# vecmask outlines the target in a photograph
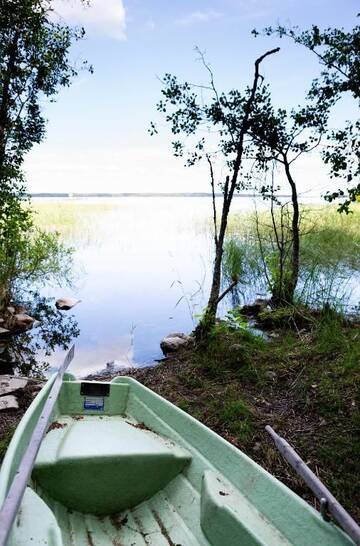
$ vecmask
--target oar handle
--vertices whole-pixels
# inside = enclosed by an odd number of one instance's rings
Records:
[[[62,384],[63,375],[72,360],[74,356],[74,344],[67,354],[61,366],[58,370],[54,381],[48,396],[33,432],[27,447],[24,453],[16,473],[0,511],[0,546],[6,546],[7,541],[14,521],[20,505],[29,479],[43,438],[47,429],[50,417],[59,394]]]
[[[270,435],[280,453],[303,479],[319,500],[324,508],[324,500],[328,511],[332,514],[334,518],[354,541],[356,545],[360,545],[360,527],[344,508],[336,499],[316,475],[311,470],[287,441],[281,437],[273,430],[271,426],[267,425],[265,429]]]

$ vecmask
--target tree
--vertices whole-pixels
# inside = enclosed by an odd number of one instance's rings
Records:
[[[330,107],[334,106],[345,94],[352,96],[358,107],[360,103],[360,26],[356,25],[350,32],[343,29],[331,28],[321,30],[314,24],[310,30],[300,31],[297,27],[291,28],[280,25],[275,27],[268,27],[263,30],[266,35],[276,35],[280,37],[287,37],[311,51],[319,60],[322,68],[319,77],[313,80],[309,93],[309,99],[313,101],[315,107],[321,107],[325,102]],[[322,153],[323,160],[330,169],[331,178],[343,179],[345,187],[331,193],[329,191],[325,197],[329,201],[340,198],[345,198],[337,210],[348,212],[352,202],[356,201],[360,193],[360,120],[347,121],[343,128],[328,129],[328,142]],[[258,31],[254,30],[253,34],[258,35]]]
[[[45,120],[39,103],[44,97],[52,101],[61,87],[69,86],[73,77],[77,75],[78,69],[70,63],[69,50],[73,41],[80,40],[84,35],[84,29],[71,28],[54,20],[51,0],[0,0],[0,182],[6,166],[19,167],[25,155],[35,143],[39,143],[45,135]]]
[[[252,85],[246,88],[242,94],[237,90],[232,90],[227,94],[217,92],[212,71],[201,53],[201,59],[210,76],[210,84],[206,86],[196,86],[187,82],[179,83],[177,77],[167,73],[163,80],[162,98],[157,106],[158,111],[165,114],[173,135],[183,135],[183,140],[176,140],[172,143],[175,156],[187,155],[187,165],[191,166],[203,159],[208,161],[212,194],[214,229],[215,254],[210,295],[205,313],[197,328],[198,336],[206,334],[215,321],[218,304],[236,283],[237,279],[221,294],[221,269],[228,218],[234,193],[246,185],[244,161],[248,144],[246,138],[250,132],[254,121],[253,117],[255,110],[259,112],[266,99],[266,92],[260,72],[260,66],[264,59],[279,51],[279,47],[265,53],[255,61]],[[219,183],[223,196],[223,201],[219,225],[217,215],[215,193],[216,180],[214,160],[220,156],[223,160],[227,173]],[[185,140],[195,136],[195,142],[188,152],[185,146]],[[199,133],[203,128],[208,129],[208,137],[199,137]],[[153,122],[150,129],[151,134],[158,132]],[[205,103],[204,92],[209,92],[209,102]]]
[[[25,155],[35,143],[39,143],[44,138],[46,121],[41,108],[41,102],[45,99],[53,101],[60,88],[68,86],[81,68],[93,69],[86,62],[77,67],[70,62],[69,53],[71,44],[84,36],[84,29],[73,28],[55,21],[51,0],[0,0],[0,270],[0,309],[6,305],[21,282],[30,283],[40,278],[48,278],[64,272],[69,261],[69,253],[54,235],[49,235],[35,228],[29,200],[21,167]]]
[[[272,104],[270,94],[268,91],[266,103],[262,104],[259,113],[255,109],[253,122],[250,133],[255,145],[255,162],[257,169],[265,173],[272,167],[274,162],[281,165],[290,189],[292,210],[291,217],[291,236],[285,245],[284,233],[279,237],[272,206],[271,211],[273,225],[279,253],[279,264],[276,282],[272,282],[272,301],[274,305],[292,304],[299,276],[300,264],[300,211],[297,186],[293,171],[293,164],[300,159],[303,155],[311,152],[318,147],[323,136],[326,132],[329,112],[329,104],[325,102],[315,106],[310,103],[287,112],[284,108],[275,109]],[[270,185],[263,184],[260,191],[265,198],[270,198],[273,204],[276,194],[273,178]],[[281,219],[285,211],[281,209]]]

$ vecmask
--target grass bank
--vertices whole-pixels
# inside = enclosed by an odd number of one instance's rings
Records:
[[[314,307],[320,307],[328,303],[335,305],[347,312],[358,303],[358,293],[360,262],[360,203],[355,203],[349,215],[339,214],[335,206],[323,205],[313,205],[301,206],[300,239],[300,266],[298,286],[296,292],[296,300]],[[289,253],[291,238],[291,227],[289,211],[282,217],[277,208],[274,213],[274,222],[277,226],[277,238],[274,234],[273,222],[269,211],[260,211],[256,214],[252,213],[230,215],[227,241],[238,248],[237,252],[242,259],[239,290],[246,293],[252,286],[255,293],[267,294],[279,271],[279,253],[277,245],[277,239],[283,231],[283,242]],[[225,260],[224,267],[225,278],[229,276]],[[254,298],[254,294],[246,298],[249,302]]]
[[[211,428],[235,445],[312,504],[317,504],[311,492],[277,452],[263,428],[269,423],[291,443],[313,470],[356,519],[360,521],[360,491],[357,478],[360,474],[360,332],[358,324],[345,323],[336,315],[324,314],[298,331],[282,322],[267,342],[243,330],[231,329],[218,325],[207,345],[181,351],[157,367],[132,371],[131,375]]]

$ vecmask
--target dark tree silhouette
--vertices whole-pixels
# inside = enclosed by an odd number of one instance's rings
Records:
[[[360,25],[355,25],[351,31],[346,31],[342,28],[329,28],[322,30],[315,24],[308,30],[300,31],[298,27],[291,28],[281,25],[264,28],[263,34],[290,38],[296,43],[305,47],[317,57],[321,66],[320,76],[313,80],[309,93],[309,99],[313,101],[315,107],[322,108],[325,102],[331,108],[346,94],[354,98],[357,109],[360,104]],[[325,197],[330,202],[336,199],[343,199],[338,210],[342,212],[349,212],[351,203],[355,202],[360,196],[360,118],[346,121],[342,128],[328,129],[327,133],[328,141],[322,153],[323,160],[330,170],[330,176],[343,181],[343,187],[334,192],[328,192]],[[252,34],[259,35],[258,31],[254,30]]]
[[[221,269],[228,218],[234,193],[245,187],[247,182],[244,172],[244,160],[247,154],[247,148],[252,145],[247,141],[255,121],[254,112],[258,115],[263,106],[267,108],[267,93],[260,70],[260,66],[264,59],[279,51],[279,47],[265,53],[255,61],[252,84],[242,92],[233,89],[228,93],[219,93],[215,85],[212,71],[199,50],[202,61],[210,76],[209,86],[197,86],[187,82],[179,83],[176,77],[167,73],[163,80],[162,99],[157,106],[158,111],[164,114],[174,135],[182,135],[183,140],[176,140],[172,143],[175,156],[187,155],[187,165],[191,166],[204,158],[208,163],[210,172],[210,181],[213,198],[214,231],[215,253],[211,288],[206,311],[196,330],[198,337],[206,334],[214,323],[219,302],[237,284],[237,278],[221,295]],[[219,222],[218,223],[215,198],[216,179],[214,169],[214,159],[220,156],[224,161],[227,173],[219,183],[223,196],[223,203]],[[197,140],[188,152],[185,146],[185,140],[193,135]],[[198,135],[203,129],[208,129],[208,137]],[[150,129],[151,134],[158,132],[153,122]],[[205,101],[204,92],[210,92],[209,102]],[[215,148],[212,146],[216,139]]]

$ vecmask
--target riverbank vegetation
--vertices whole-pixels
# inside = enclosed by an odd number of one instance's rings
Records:
[[[287,36],[316,54],[321,64],[320,74],[310,82],[302,103],[288,109],[274,102],[270,85],[261,73],[264,63],[280,52],[279,47],[266,51],[254,61],[254,73],[250,84],[244,89],[220,90],[215,83],[216,77],[209,63],[198,47],[196,51],[208,77],[207,84],[180,81],[175,75],[166,73],[162,80],[161,100],[157,104],[157,111],[164,116],[173,136],[172,147],[174,155],[185,159],[185,166],[190,167],[201,161],[207,161],[209,168],[209,185],[212,191],[214,256],[211,287],[207,305],[194,332],[198,340],[207,336],[215,322],[218,305],[225,295],[236,288],[240,278],[235,269],[222,275],[224,251],[226,243],[234,266],[236,246],[233,241],[227,242],[229,217],[234,193],[251,188],[270,204],[271,253],[264,249],[258,221],[256,226],[264,276],[271,294],[271,306],[278,307],[294,304],[299,284],[304,284],[301,274],[301,240],[300,227],[301,217],[298,186],[294,167],[322,144],[321,156],[329,171],[329,177],[341,180],[348,187],[326,195],[329,201],[342,197],[346,199],[339,205],[339,212],[349,213],[351,204],[357,201],[360,189],[357,182],[359,173],[359,122],[344,121],[335,127],[331,115],[335,106],[346,96],[359,107],[359,25],[348,32],[337,29],[320,30],[316,25],[302,33],[297,29],[282,27],[268,27],[262,33],[266,35]],[[278,194],[283,182],[290,193],[289,202],[284,204]],[[215,192],[218,186],[223,196],[221,210],[217,211]],[[152,121],[149,131],[152,136],[158,133],[157,125]],[[221,292],[222,281],[230,278],[232,283]],[[252,31],[256,37],[259,31]]]
[[[313,205],[301,205],[299,226],[300,250],[299,279],[295,293],[294,303],[321,309],[326,305],[340,310],[345,313],[356,312],[356,297],[359,280],[360,260],[360,204],[353,204],[352,213],[347,215],[339,214],[335,206]],[[242,300],[256,299],[256,294],[261,294],[265,297],[271,297],[281,273],[286,275],[287,270],[286,253],[284,262],[279,252],[277,235],[274,230],[274,225],[281,226],[282,234],[287,230],[284,240],[289,237],[288,217],[284,213],[284,208],[274,216],[268,211],[231,215],[229,219],[228,240],[225,246],[223,273],[227,283],[238,267],[239,280],[234,297],[243,295]]]
[[[244,323],[244,318],[218,323],[214,326],[206,343],[180,350],[158,366],[152,368],[127,370],[124,374],[131,375],[211,428],[239,448],[308,501],[319,508],[318,503],[304,483],[280,456],[264,429],[268,423],[291,443],[313,470],[355,518],[360,518],[360,496],[355,477],[360,473],[360,368],[360,340],[359,323],[348,321],[338,314],[329,310],[314,315],[305,309],[290,308],[279,311],[269,325],[266,313],[259,319],[271,329],[267,340],[238,325]]]
[[[42,230],[35,224],[33,211],[26,190],[26,183],[22,167],[26,154],[45,137],[46,120],[42,105],[46,101],[52,101],[61,89],[68,86],[81,68],[93,69],[84,63],[75,67],[68,56],[72,43],[84,38],[83,28],[74,28],[55,20],[52,2],[37,0],[27,0],[19,2],[2,2],[0,13],[0,288],[1,352],[2,368],[6,367],[7,358],[18,344],[20,339],[7,343],[12,333],[25,333],[41,316],[40,337],[47,348],[35,342],[35,348],[23,347],[23,354],[31,357],[24,369],[28,373],[32,373],[37,351],[43,348],[46,352],[61,344],[64,339],[55,327],[66,321],[53,319],[53,310],[38,293],[40,287],[60,279],[65,283],[69,280],[71,267],[71,250],[62,243],[57,234]],[[26,358],[17,359],[17,370],[25,363]],[[46,308],[48,312],[48,320],[44,320]],[[50,325],[55,330],[50,333],[47,329]]]
[[[354,477],[360,474],[360,339],[357,301],[349,299],[359,280],[360,252],[359,121],[341,120],[339,127],[332,125],[331,112],[345,95],[359,105],[359,26],[347,33],[336,28],[321,32],[316,26],[302,33],[283,27],[265,29],[264,34],[289,38],[317,53],[321,63],[318,77],[310,82],[302,104],[288,109],[273,103],[271,88],[260,73],[264,64],[272,62],[279,50],[278,46],[254,60],[254,70],[245,89],[218,90],[211,67],[200,50],[196,50],[209,81],[206,86],[179,81],[175,75],[164,75],[161,101],[156,105],[174,134],[173,155],[186,158],[187,167],[203,160],[208,165],[212,204],[213,267],[208,298],[193,336],[196,341],[153,368],[127,371],[223,436],[311,502],[315,502],[297,476],[286,466],[263,431],[267,423],[283,434],[351,513],[359,518],[360,492]],[[84,30],[53,22],[51,1],[28,0],[6,3],[0,14],[0,299],[0,320],[8,331],[15,315],[29,314],[39,321],[37,337],[25,329],[12,343],[0,343],[0,363],[4,372],[8,361],[23,375],[38,375],[46,370],[46,359],[40,362],[40,353],[47,355],[57,347],[65,348],[79,333],[75,320],[65,320],[39,292],[41,285],[70,280],[72,250],[63,242],[70,239],[81,223],[92,223],[91,230],[98,228],[92,219],[117,210],[112,203],[80,204],[72,202],[29,204],[22,171],[24,156],[45,137],[45,119],[40,106],[44,99],[52,100],[78,73],[69,60],[70,45],[84,36]],[[330,202],[340,198],[340,205],[319,207],[302,205],[292,165],[297,164],[321,145],[321,158],[342,187],[326,196]],[[269,206],[265,212],[260,206],[253,214],[232,214],[231,207],[235,193],[245,190],[253,192]],[[219,303],[232,308],[221,321],[216,317]],[[0,450],[4,450],[11,434],[5,425]],[[290,196],[287,201],[279,190],[283,181]],[[221,204],[215,196],[219,188],[222,195]],[[31,401],[24,397],[21,411]],[[155,124],[151,124],[151,134],[158,132]],[[138,265],[146,275],[146,263]]]

